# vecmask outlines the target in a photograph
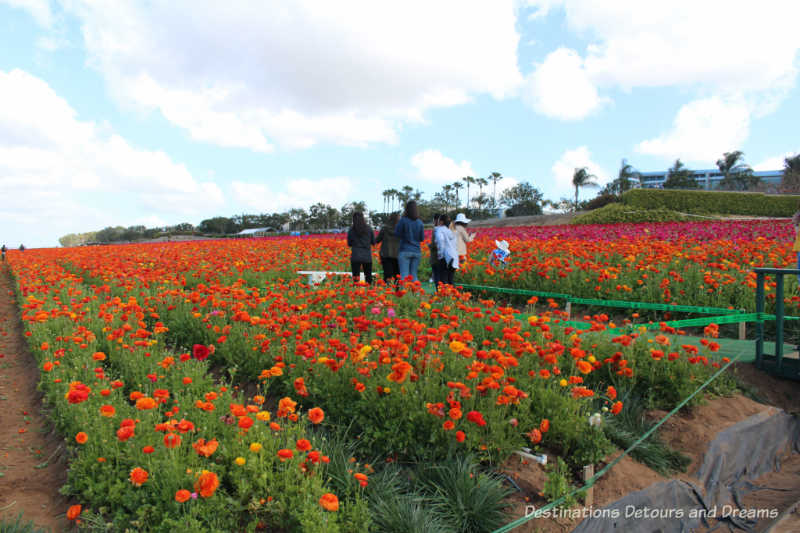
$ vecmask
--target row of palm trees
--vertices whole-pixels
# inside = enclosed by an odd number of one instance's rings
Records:
[[[462,206],[460,198],[459,191],[466,188],[465,208],[471,206],[481,209],[488,207],[493,207],[497,206],[496,184],[504,178],[500,172],[492,172],[487,178],[476,178],[472,176],[466,176],[451,184],[444,185],[441,191],[434,194],[434,200],[448,207],[457,208]],[[394,211],[396,203],[398,207],[402,207],[406,202],[412,199],[419,201],[423,193],[407,185],[398,190],[393,188],[382,191],[384,212]],[[492,197],[485,196],[482,189],[491,183],[493,187]],[[470,196],[470,185],[479,187],[479,194],[473,197]]]

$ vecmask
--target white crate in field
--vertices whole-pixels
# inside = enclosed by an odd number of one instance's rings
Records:
[[[297,274],[307,276],[309,285],[315,285],[320,283],[325,280],[327,276],[333,275],[348,276],[352,276],[352,272],[328,271],[298,271]],[[363,281],[365,280],[364,274],[362,271],[360,274],[360,280]]]

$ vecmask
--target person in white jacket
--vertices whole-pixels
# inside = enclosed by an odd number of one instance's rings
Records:
[[[456,217],[451,228],[455,235],[456,239],[456,247],[461,263],[466,261],[468,251],[467,248],[467,243],[472,242],[475,237],[475,233],[469,234],[466,228],[470,221],[463,213],[459,213]]]
[[[435,238],[437,246],[439,261],[439,281],[444,284],[453,285],[454,271],[459,268],[459,257],[456,245],[456,237],[449,227],[450,221],[448,215],[444,214],[440,220],[441,225],[435,227]]]

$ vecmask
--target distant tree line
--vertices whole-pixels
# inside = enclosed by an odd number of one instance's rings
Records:
[[[622,194],[630,189],[641,186],[640,173],[623,159],[617,177],[601,188],[587,167],[575,168],[571,184],[575,187],[574,199],[562,198],[557,201],[545,199],[540,191],[527,181],[501,191],[498,196],[497,186],[504,178],[500,172],[493,172],[485,178],[466,176],[452,183],[446,184],[429,199],[424,198],[421,191],[407,185],[397,189],[392,188],[382,191],[383,204],[381,211],[370,211],[364,202],[349,202],[338,208],[319,202],[306,209],[294,208],[281,213],[244,214],[228,217],[218,216],[201,221],[196,227],[189,223],[151,228],[139,225],[126,228],[120,226],[84,233],[66,235],[58,239],[62,246],[73,246],[94,243],[130,242],[182,234],[231,235],[247,229],[268,228],[274,231],[322,231],[343,229],[350,225],[353,211],[362,211],[373,225],[377,226],[383,223],[392,212],[402,211],[406,202],[413,199],[418,203],[420,216],[428,222],[434,213],[451,213],[463,212],[471,219],[478,220],[500,216],[521,216],[542,214],[544,208],[562,212],[597,208],[619,200]],[[761,182],[749,165],[745,164],[743,151],[725,152],[716,163],[723,177],[719,184],[719,189],[741,191],[757,189]],[[696,189],[701,187],[691,170],[678,159],[668,170],[663,189]],[[800,154],[786,158],[780,192],[800,193]],[[598,194],[593,198],[579,203],[578,194],[581,188],[598,188]]]

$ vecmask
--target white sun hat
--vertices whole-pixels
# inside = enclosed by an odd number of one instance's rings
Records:
[[[465,213],[458,213],[454,221],[456,223],[461,223],[468,224],[472,220],[467,218],[464,214]]]
[[[497,247],[505,252],[509,252],[509,249],[507,241],[503,240],[501,241],[497,241],[496,239],[495,243]]]

